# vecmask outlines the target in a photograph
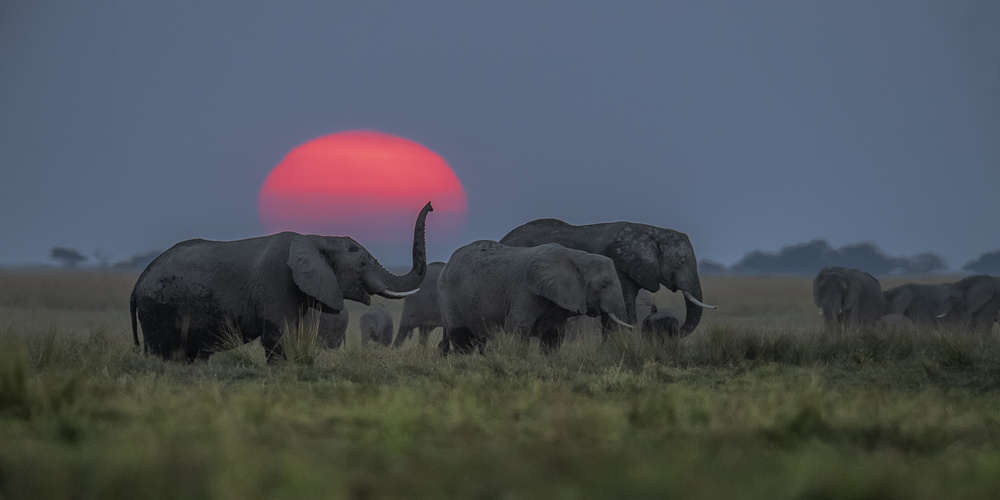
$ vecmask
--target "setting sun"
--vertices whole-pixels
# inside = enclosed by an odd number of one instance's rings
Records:
[[[446,237],[456,233],[463,227],[467,205],[466,195],[457,177],[441,157],[414,141],[376,131],[349,131],[319,137],[292,149],[267,177],[260,190],[258,204],[260,219],[267,232],[292,231],[304,233],[351,236],[362,242],[410,242],[415,215],[428,200],[434,205],[434,216],[427,219],[428,237]]]

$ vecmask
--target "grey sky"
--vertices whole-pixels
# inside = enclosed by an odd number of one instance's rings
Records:
[[[47,261],[52,246],[70,246],[90,255],[97,248],[116,261],[187,238],[234,239],[263,234],[255,209],[258,186],[289,149],[319,135],[350,129],[377,129],[417,141],[445,157],[463,183],[470,199],[466,231],[456,241],[429,241],[431,259],[444,259],[461,244],[479,238],[499,239],[511,228],[537,217],[558,217],[574,224],[629,219],[688,232],[700,258],[731,264],[746,253],[824,237],[834,245],[871,240],[891,255],[939,252],[952,268],[1000,246],[1000,4],[990,1],[897,0],[814,2],[392,2],[133,2],[17,1],[0,3],[0,265]],[[409,249],[368,247],[385,263],[404,262]]]

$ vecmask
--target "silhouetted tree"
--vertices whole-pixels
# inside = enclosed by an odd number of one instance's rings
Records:
[[[698,265],[699,273],[704,274],[717,274],[725,274],[727,271],[726,267],[724,264],[714,261],[705,259],[707,260],[699,260]]]
[[[775,253],[769,253],[758,250],[751,251],[729,269],[734,272],[745,274],[813,274],[817,272],[829,262],[830,256],[834,251],[825,240],[815,240],[810,242],[786,247]]]
[[[906,272],[909,274],[923,274],[943,271],[947,269],[944,259],[940,256],[931,252],[926,252],[907,259]]]
[[[64,247],[53,247],[50,253],[51,258],[61,263],[62,266],[68,268],[75,268],[80,263],[88,259],[87,257],[81,254],[78,250]]]
[[[888,256],[873,243],[867,242],[847,245],[835,250],[825,240],[815,240],[810,242],[784,247],[777,253],[767,253],[757,250],[750,252],[730,268],[732,272],[746,274],[791,274],[806,275],[815,274],[825,266],[839,266],[859,269],[874,274],[882,275],[891,274],[920,274],[938,271],[945,269],[944,259],[934,253],[923,253],[911,258]]]
[[[988,274],[996,276],[1000,276],[1000,250],[993,251],[984,253],[962,266],[962,270],[980,274]]]

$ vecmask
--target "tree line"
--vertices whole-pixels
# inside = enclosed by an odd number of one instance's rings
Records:
[[[889,256],[873,243],[869,242],[850,244],[837,248],[832,247],[826,240],[820,239],[788,246],[776,252],[753,250],[729,267],[707,259],[699,263],[699,272],[706,274],[770,275],[814,275],[826,266],[836,266],[860,269],[875,275],[916,275],[946,272],[948,269],[943,258],[937,254],[926,252],[908,257]],[[970,273],[1000,275],[1000,250],[985,253],[963,265],[961,269]]]

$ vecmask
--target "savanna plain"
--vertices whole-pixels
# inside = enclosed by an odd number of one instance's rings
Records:
[[[425,349],[412,340],[398,350],[361,342],[357,322],[363,307],[354,303],[346,347],[334,351],[312,347],[308,329],[287,334],[288,361],[268,367],[258,342],[213,355],[207,362],[184,364],[147,357],[132,342],[127,299],[136,275],[92,272],[0,272],[0,498],[184,498],[188,499],[305,498],[1000,498],[1000,340],[996,328],[985,338],[953,331],[884,329],[826,331],[811,296],[811,278],[703,276],[704,300],[717,305],[690,337],[656,344],[622,332],[604,343],[596,333],[569,341],[554,355],[540,355],[536,346],[500,338],[483,355],[441,357],[435,348],[438,332]],[[662,289],[656,297],[660,306],[680,307],[680,299]],[[398,323],[402,302],[386,301]],[[885,288],[910,280],[895,278],[882,280]]]

